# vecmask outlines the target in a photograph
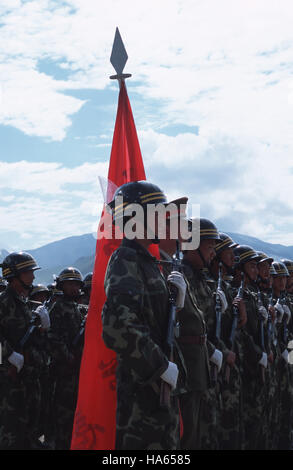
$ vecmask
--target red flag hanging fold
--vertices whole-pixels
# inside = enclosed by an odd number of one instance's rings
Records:
[[[85,342],[80,371],[78,399],[75,414],[71,446],[72,450],[113,450],[115,446],[116,389],[115,371],[116,367],[116,357],[115,352],[105,347],[102,336],[101,312],[106,299],[104,289],[104,277],[108,261],[112,253],[120,244],[121,240],[101,238],[97,240],[95,262],[92,283],[92,289],[85,333]],[[131,108],[124,81],[122,81],[119,96],[118,107],[112,145],[108,175],[108,179],[113,185],[108,184],[107,193],[107,203],[111,200],[116,187],[131,181],[146,180],[142,157]],[[103,218],[103,212],[99,227],[100,231]]]

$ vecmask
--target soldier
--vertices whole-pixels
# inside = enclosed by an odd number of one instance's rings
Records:
[[[83,294],[79,302],[85,305],[89,305],[91,292],[92,282],[93,273],[91,272],[90,272],[84,277],[83,282],[84,282],[83,289]]]
[[[36,284],[38,285],[34,285],[31,292],[29,297],[31,301],[39,302],[43,304],[49,299],[50,295],[49,289],[44,285],[40,284]]]
[[[200,218],[199,220],[193,219],[193,224],[197,232],[197,225],[200,224],[200,243],[198,248],[193,250],[189,250],[184,253],[184,272],[186,276],[192,292],[192,297],[196,299],[196,303],[200,310],[203,314],[207,331],[207,344],[211,373],[211,385],[208,390],[204,392],[201,400],[200,415],[200,432],[201,436],[200,449],[204,449],[215,450],[219,449],[219,438],[218,434],[219,426],[219,417],[221,402],[221,398],[218,387],[218,374],[222,368],[223,353],[226,360],[232,365],[235,355],[228,350],[220,338],[216,338],[215,290],[216,286],[214,280],[204,274],[204,268],[209,272],[210,264],[215,255],[215,247],[216,243],[219,239],[218,231],[215,225],[208,219]],[[221,304],[221,308],[225,309],[225,306]]]
[[[235,261],[234,248],[238,246],[226,233],[219,233],[220,240],[216,243],[215,247],[216,257],[212,260],[211,267],[211,271],[215,280],[219,283],[219,273],[223,279],[220,283],[228,305],[221,319],[221,337],[225,344],[227,349],[231,349],[235,354],[235,363],[224,365],[221,374],[221,387],[222,407],[219,424],[221,440],[220,445],[221,449],[240,449],[243,439],[243,428],[242,417],[243,413],[242,404],[241,355],[239,340],[240,329],[244,326],[247,320],[245,305],[243,299],[237,296],[237,294],[225,279],[232,274]],[[235,330],[233,324],[235,314],[238,318]]]
[[[70,448],[75,408],[77,399],[79,371],[83,347],[83,335],[79,335],[83,330],[87,310],[87,306],[78,304],[83,284],[82,276],[79,270],[73,267],[68,267],[60,272],[56,280],[56,287],[62,291],[63,295],[59,297],[50,309],[51,327],[49,334],[52,360],[50,373],[54,380],[55,389],[52,408],[52,416],[55,423],[55,449],[57,450]]]
[[[265,416],[267,420],[268,434],[267,449],[277,449],[277,440],[276,440],[279,423],[279,397],[278,392],[277,357],[279,353],[276,342],[274,339],[275,323],[275,310],[273,306],[272,285],[272,273],[277,274],[272,265],[273,258],[269,257],[264,253],[258,250],[257,253],[260,258],[257,264],[258,266],[258,273],[257,284],[261,297],[261,301],[268,313],[267,328],[267,333],[265,337],[266,343],[266,349],[268,353],[268,368],[266,377],[267,379],[265,400],[266,404]]]
[[[243,450],[250,450],[263,449],[263,443],[267,438],[268,431],[266,427],[268,422],[264,419],[265,414],[266,398],[266,370],[268,363],[262,331],[264,331],[264,321],[267,317],[267,312],[263,305],[259,305],[257,294],[255,291],[255,284],[258,274],[257,262],[261,259],[250,246],[244,245],[240,245],[233,250],[238,261],[235,265],[235,278],[236,284],[242,272],[244,276],[244,299],[246,307],[247,318],[247,322],[241,330],[241,340],[243,352],[243,372],[242,379],[243,401],[244,439]]]
[[[109,261],[105,278],[105,290],[107,299],[102,310],[103,338],[107,347],[114,350],[117,356],[116,382],[117,386],[116,437],[115,450],[142,450],[153,449],[164,450],[177,449],[179,445],[179,414],[177,397],[171,396],[171,407],[160,406],[160,390],[163,383],[175,390],[178,374],[178,366],[164,353],[169,313],[169,292],[168,285],[159,268],[157,261],[148,251],[150,244],[159,242],[157,226],[150,227],[147,210],[151,206],[167,203],[165,194],[154,184],[144,181],[125,183],[117,189],[110,205],[115,225],[119,226],[124,235],[121,245],[112,255]],[[180,272],[169,275],[168,281],[178,289],[176,302],[177,310],[183,306],[186,286]],[[136,228],[140,233],[140,239],[137,235],[129,239],[128,224],[133,222],[133,211],[141,215],[135,220]],[[122,196],[123,203],[117,203]]]
[[[177,317],[179,329],[178,336],[174,339],[178,345],[176,351],[178,357],[176,361],[179,366],[179,377],[176,392],[179,396],[180,410],[183,427],[183,433],[181,437],[180,444],[181,449],[190,450],[195,450],[200,449],[201,436],[200,423],[200,412],[202,396],[210,386],[210,376],[209,359],[207,347],[207,331],[203,313],[198,307],[196,299],[193,294],[191,286],[184,272],[186,267],[184,263],[184,255],[182,269],[187,288],[184,306],[178,313]],[[166,279],[172,270],[172,257],[176,250],[176,240],[172,238],[172,228],[175,228],[174,219],[176,219],[179,238],[180,241],[187,241],[180,222],[184,219],[187,223],[186,214],[186,208],[187,198],[181,198],[171,202],[177,207],[167,216],[166,225],[166,238],[160,241],[160,253],[162,260],[163,271]]]
[[[277,334],[279,350],[278,363],[278,375],[279,393],[280,407],[279,430],[278,434],[279,438],[278,445],[278,450],[289,450],[291,447],[292,436],[291,438],[292,408],[292,387],[291,366],[289,363],[288,343],[292,337],[292,323],[291,312],[286,299],[286,288],[287,280],[290,276],[285,264],[280,262],[273,262],[272,264],[277,274],[273,275],[273,288],[275,307],[277,314]]]
[[[40,269],[35,260],[31,255],[25,252],[13,252],[2,261],[2,271],[4,279],[8,281],[8,286],[0,297],[0,340],[2,347],[2,358],[3,362],[0,367],[0,449],[27,450],[42,448],[39,438],[40,392],[40,377],[47,364],[47,355],[43,348],[44,344],[43,334],[50,326],[48,311],[42,306],[38,306],[33,313],[27,299],[33,283],[35,269]]]
[[[49,291],[49,298],[46,305],[49,311],[51,307],[56,301],[58,297],[59,299],[61,295],[62,296],[63,296],[63,292],[60,290],[56,288],[56,283],[54,280],[54,283],[48,284],[47,287]]]

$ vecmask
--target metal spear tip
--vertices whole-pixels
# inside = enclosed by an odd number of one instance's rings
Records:
[[[123,70],[128,59],[128,56],[123,42],[119,31],[118,26],[116,29],[114,41],[111,54],[110,61],[116,72],[116,75],[110,76],[110,79],[123,79],[127,78],[131,76],[131,74],[123,74]]]

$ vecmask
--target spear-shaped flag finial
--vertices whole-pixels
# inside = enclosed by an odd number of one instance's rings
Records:
[[[110,76],[110,79],[125,80],[123,79],[131,77],[131,74],[123,74],[123,70],[128,59],[128,56],[120,34],[118,27],[116,29],[114,41],[111,54],[110,61],[113,66],[115,70],[117,75]]]

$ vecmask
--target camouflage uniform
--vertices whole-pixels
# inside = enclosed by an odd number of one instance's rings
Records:
[[[280,351],[279,355],[278,368],[279,399],[280,405],[279,428],[278,450],[290,450],[292,442],[292,431],[291,427],[292,423],[292,365],[285,362],[285,361],[281,355],[284,350],[288,348],[288,342],[293,338],[292,331],[292,316],[293,312],[288,298],[284,298],[281,302],[288,306],[291,311],[291,318],[289,324],[286,326],[285,315],[283,317],[282,323],[277,323],[277,334]],[[287,339],[285,339],[285,327],[287,330]]]
[[[181,372],[181,377],[185,378],[182,384],[179,397],[181,414],[183,423],[183,434],[181,438],[181,448],[191,450],[200,449],[201,437],[201,429],[200,416],[201,404],[203,395],[211,385],[210,381],[210,377],[208,352],[206,343],[207,331],[203,314],[199,308],[191,286],[194,285],[193,271],[188,265],[184,265],[184,273],[187,286],[187,293],[184,308],[178,312],[179,330],[180,334],[177,340],[183,357],[186,370]]]
[[[40,377],[46,369],[48,357],[44,347],[46,338],[39,328],[35,328],[30,338],[22,351],[19,344],[31,325],[32,311],[28,303],[24,298],[19,296],[10,285],[0,296],[0,341],[2,345],[2,355],[3,363],[0,367],[0,449],[33,449],[38,448],[40,406],[41,402]],[[13,351],[23,354],[25,359],[23,368],[18,374],[15,368],[7,360]]]
[[[83,336],[76,346],[74,342],[78,336],[82,322],[87,311],[87,306],[77,304],[76,302],[64,296],[57,300],[50,310],[51,328],[48,334],[50,345],[52,361],[50,367],[50,375],[54,383],[54,393],[51,413],[51,417],[55,425],[55,449],[70,449],[70,447],[73,423],[78,391],[79,370],[83,347]]]
[[[224,450],[237,450],[241,449],[243,440],[243,408],[242,385],[242,380],[241,375],[242,371],[243,353],[240,338],[241,333],[238,327],[235,331],[234,344],[233,350],[236,355],[235,365],[231,368],[224,364],[221,373],[221,386],[222,410],[219,423],[221,439],[220,448]],[[222,285],[222,289],[224,292],[229,306],[222,316],[221,326],[222,334],[222,338],[227,348],[232,349],[230,338],[233,319],[233,306],[232,302],[237,295],[238,289],[234,290],[229,283],[223,280]]]
[[[192,274],[192,284],[190,281],[192,296],[195,300],[201,312],[203,312],[207,330],[207,346],[209,359],[212,356],[216,348],[214,344],[215,342],[215,300],[214,295],[216,286],[214,280],[209,279],[209,282],[205,273],[192,267],[189,263],[185,261],[183,266],[187,266]],[[220,390],[217,382],[212,384],[204,393],[202,397],[200,413],[200,420],[201,438],[200,449],[216,450],[219,449],[219,421],[220,411],[222,406]],[[224,344],[220,341],[217,346],[225,355],[226,348]],[[213,369],[211,369],[211,376],[213,373]]]
[[[168,321],[168,302],[169,296],[167,284],[154,259],[149,252],[136,242],[124,239],[119,247],[110,258],[105,278],[105,288],[107,299],[102,311],[103,331],[103,338],[107,347],[116,351],[118,362],[116,372],[117,395],[116,430],[116,449],[140,450],[153,449],[164,450],[177,449],[179,445],[179,422],[178,399],[172,395],[170,409],[160,407],[160,400],[161,374],[168,368],[168,360],[163,351]]]
[[[247,322],[241,332],[244,355],[242,384],[243,382],[243,406],[244,428],[244,450],[267,449],[268,431],[268,426],[266,412],[266,394],[267,396],[266,385],[268,382],[268,370],[262,370],[262,366],[258,364],[262,357],[264,351],[260,347],[260,322],[257,303],[257,294],[247,287],[244,291],[244,299],[246,307],[247,317]],[[262,373],[264,373],[265,384],[262,380]]]

